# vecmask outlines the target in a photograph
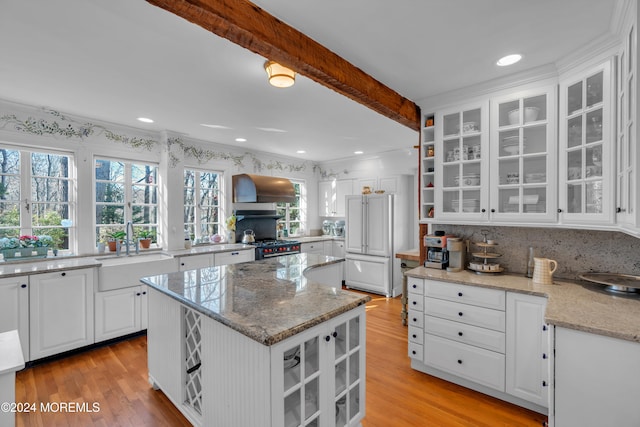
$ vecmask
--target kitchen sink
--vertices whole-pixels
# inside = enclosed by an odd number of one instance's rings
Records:
[[[99,291],[105,291],[135,286],[140,284],[139,279],[142,277],[178,271],[177,260],[170,255],[161,253],[135,255],[99,257],[95,259],[100,261],[102,266],[98,268],[98,287]]]

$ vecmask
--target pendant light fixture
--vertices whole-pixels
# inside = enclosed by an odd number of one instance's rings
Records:
[[[269,83],[275,87],[284,88],[292,86],[295,82],[295,72],[289,68],[285,67],[280,64],[273,61],[265,61],[264,67],[269,79]]]

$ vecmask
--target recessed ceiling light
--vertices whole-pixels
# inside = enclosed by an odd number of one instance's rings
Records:
[[[216,129],[232,129],[228,127],[227,126],[211,124],[199,124],[202,126],[211,128]]]
[[[359,154],[363,154],[363,151],[354,151],[354,154],[359,155]]]
[[[138,117],[137,120],[141,122],[148,123],[152,123],[155,121],[149,118],[143,117]]]
[[[511,65],[516,63],[522,59],[522,56],[519,54],[513,54],[502,57],[498,60],[496,64],[499,66],[506,66]]]
[[[258,127],[257,129],[268,132],[272,132],[285,133],[288,131],[276,128],[270,128]]]
[[[236,138],[235,141],[238,142],[245,142],[248,140],[245,138]]]
[[[297,150],[296,153],[299,154],[303,154],[307,152],[304,150]]]

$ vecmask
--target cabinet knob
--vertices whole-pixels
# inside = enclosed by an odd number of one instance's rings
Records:
[[[412,301],[412,304],[415,305],[417,304],[417,301]]]
[[[61,275],[62,276],[66,276],[66,272],[62,272]]]
[[[416,351],[414,350],[412,350],[412,354],[415,355],[416,355]]]
[[[460,359],[458,359],[457,362],[458,364],[462,364],[464,362]]]
[[[558,208],[557,211],[557,213],[562,213],[562,209]]]
[[[337,331],[334,331],[332,334],[333,338],[336,338],[338,335]]]
[[[546,353],[543,353],[542,357],[543,359],[547,359],[547,357]]]
[[[142,293],[138,292],[137,291],[136,296],[140,296],[141,294]]]
[[[21,288],[25,288],[28,286],[25,284],[21,284]]]
[[[328,334],[325,338],[325,341],[328,342],[331,340],[331,336],[329,335]]]
[[[490,211],[491,213],[495,213],[495,209],[493,207]]]
[[[542,381],[542,386],[545,387],[548,385],[546,381]]]
[[[484,209],[483,207],[481,210],[482,213],[485,213],[486,211],[485,207]]]
[[[461,297],[463,296],[463,293],[462,292],[458,292],[458,296]]]
[[[418,335],[414,334],[412,336],[414,339],[418,337],[416,336]]]
[[[186,264],[183,262],[182,261],[180,265],[183,266]]]
[[[417,318],[414,317],[413,320],[413,322],[417,322]],[[25,286],[27,285],[22,285]]]
[[[458,332],[458,334],[461,338],[463,336],[463,332],[459,331],[461,332]]]
[[[459,312],[458,314],[460,317],[463,316],[463,312]]]
[[[543,331],[546,331],[547,329],[547,325],[543,325],[542,328]]]
[[[617,213],[625,212],[625,209],[624,209],[620,207],[619,206],[616,210]]]
[[[148,293],[145,291],[143,291],[142,294],[145,295]]]

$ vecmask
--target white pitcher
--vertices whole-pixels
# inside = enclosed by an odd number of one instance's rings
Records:
[[[552,285],[552,278],[553,274],[556,270],[558,265],[556,261],[551,259],[534,257],[534,264],[533,281],[536,283],[546,285]]]

